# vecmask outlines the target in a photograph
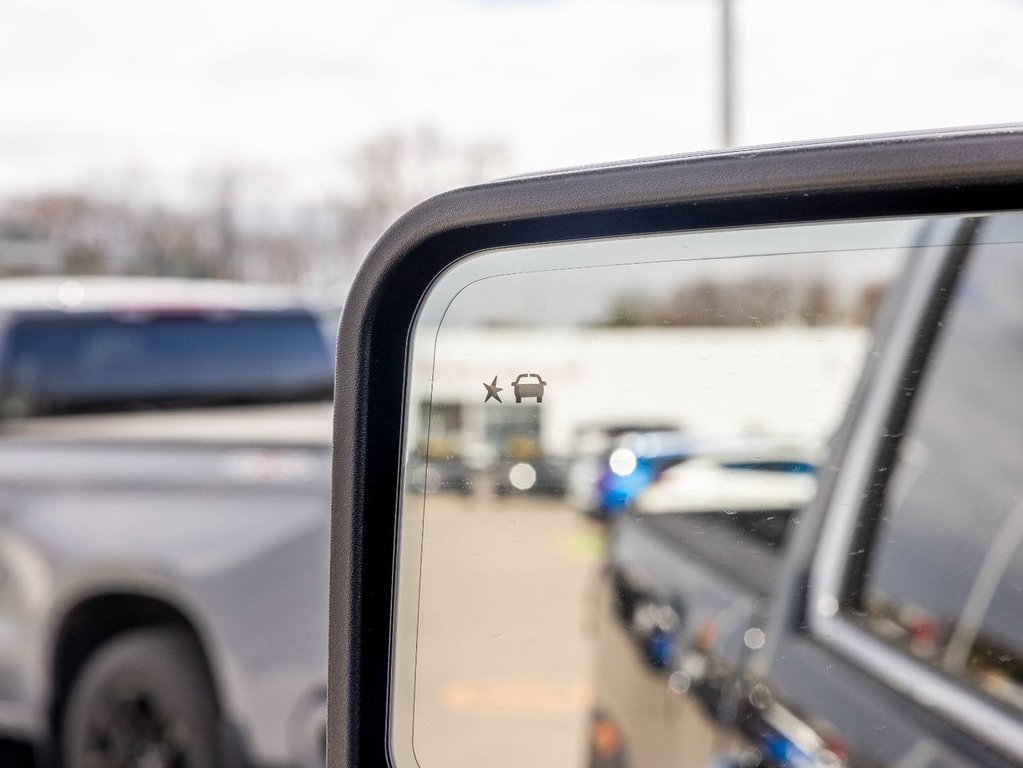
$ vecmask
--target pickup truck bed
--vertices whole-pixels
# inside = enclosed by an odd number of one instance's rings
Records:
[[[64,696],[56,669],[89,651],[88,634],[75,637],[75,626],[96,628],[109,619],[88,618],[89,606],[116,604],[117,625],[151,615],[179,615],[198,638],[227,722],[256,763],[303,764],[321,747],[326,669],[331,403],[302,404],[47,418],[5,423],[0,445],[0,732],[35,741],[44,740],[49,712]]]

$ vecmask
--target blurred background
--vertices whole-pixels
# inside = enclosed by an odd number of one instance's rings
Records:
[[[452,187],[536,170],[749,144],[892,131],[1012,122],[1023,117],[1023,0],[922,0],[819,3],[811,0],[291,0],[178,0],[162,3],[127,0],[0,0],[0,761],[5,765],[320,765],[324,746],[329,457],[333,340],[340,309],[360,261],[387,226],[415,203]],[[703,285],[653,303],[642,291],[616,296],[603,325],[742,325],[746,319],[679,316],[677,310],[693,300],[778,302],[778,286],[739,282],[731,286]],[[799,287],[774,323],[863,330],[885,285],[864,277],[848,297],[826,281]],[[474,457],[498,467],[492,496],[571,495],[567,464],[549,478],[527,470],[524,455]],[[462,460],[427,468],[424,454],[410,476],[425,493],[467,489]],[[459,396],[421,416],[458,436],[473,427]],[[602,556],[603,527],[589,523],[567,548],[588,568]],[[540,432],[540,420],[524,406],[523,424],[497,424],[493,439]],[[598,430],[587,436],[602,461],[626,434]],[[664,426],[646,421],[625,432]]]
[[[419,200],[455,185],[548,168],[763,142],[1014,121],[1023,111],[1023,49],[1017,44],[1023,9],[1019,0],[921,0],[818,3],[807,0],[429,0],[425,2],[233,1],[156,3],[107,0],[86,4],[41,0],[2,0],[0,9],[0,276],[47,273],[215,276],[301,285],[338,302],[368,246],[397,215]]]

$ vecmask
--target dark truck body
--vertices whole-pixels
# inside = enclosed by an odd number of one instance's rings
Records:
[[[594,765],[621,768],[636,766],[675,766],[703,768],[729,737],[716,724],[733,717],[735,676],[750,655],[743,638],[749,628],[762,625],[770,590],[782,566],[774,545],[745,530],[735,518],[709,514],[626,515],[615,522],[604,586],[600,593],[601,616],[598,645],[596,719],[610,718],[623,732],[623,755],[609,762],[595,754]]]
[[[941,252],[912,257],[904,277],[892,288],[875,328],[875,354],[869,355],[852,403],[820,473],[818,494],[805,508],[793,511],[780,537],[726,514],[625,514],[614,522],[601,594],[591,765],[597,768],[786,768],[1003,766],[1023,764],[1022,678],[1017,655],[1023,633],[1023,608],[1018,585],[1023,566],[1017,511],[996,507],[1006,522],[991,525],[972,556],[969,531],[983,527],[994,484],[1007,501],[1023,494],[1023,473],[1019,468],[1021,441],[1017,372],[1023,360],[1019,306],[1023,279],[1023,218],[1013,215],[982,220],[936,220],[921,242],[952,242]],[[962,582],[969,596],[946,626],[926,609]],[[915,489],[945,482],[948,488],[913,507]],[[880,605],[879,594],[894,602],[903,591],[918,597],[897,610]],[[964,411],[958,434],[940,422],[956,408]],[[930,454],[903,442],[915,428]],[[997,630],[1011,639],[998,644],[984,633]],[[920,401],[921,427],[912,421],[915,399]],[[968,654],[955,652],[958,637],[966,637]],[[934,395],[952,378],[951,396]],[[922,470],[908,459],[923,454]]]

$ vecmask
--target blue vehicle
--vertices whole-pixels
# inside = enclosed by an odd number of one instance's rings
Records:
[[[574,498],[577,506],[593,517],[612,518],[629,508],[639,495],[662,476],[665,471],[696,457],[711,457],[725,469],[804,473],[813,474],[817,470],[810,449],[774,438],[750,437],[706,438],[677,431],[652,431],[626,434],[619,438],[607,453],[594,459],[582,460],[573,470]],[[583,488],[589,482],[590,488]]]

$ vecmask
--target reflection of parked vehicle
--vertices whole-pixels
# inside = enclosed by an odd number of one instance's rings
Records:
[[[36,282],[0,289],[4,305],[0,313],[0,387],[4,416],[0,461],[0,729],[64,760],[63,765],[220,765],[219,756],[248,765],[322,765],[325,707],[331,361],[315,313],[224,284],[68,281],[49,286]],[[53,306],[44,308],[52,286]]]
[[[637,497],[633,509],[640,514],[725,514],[772,541],[781,541],[791,517],[813,498],[817,485],[816,479],[805,463],[791,460],[728,464],[706,457],[698,457],[667,469],[659,479]]]
[[[48,281],[34,280],[5,281],[0,288],[0,415],[8,417],[188,406],[195,403],[229,405],[330,398],[329,354],[314,313],[287,305],[279,294],[230,284],[184,281],[84,280]]]
[[[521,403],[522,399],[527,398],[535,398],[539,404],[543,402],[544,389],[547,383],[538,374],[532,373],[518,375],[512,384],[516,403]],[[527,381],[523,382],[524,379],[533,379],[533,381]]]
[[[565,461],[548,457],[529,459],[501,461],[494,470],[494,493],[501,496],[523,493],[554,496],[561,496],[565,494],[568,469]]]
[[[589,514],[597,514],[601,504],[601,495],[598,481],[602,470],[613,447],[622,437],[631,433],[676,432],[674,425],[648,423],[644,424],[624,423],[623,424],[587,425],[580,427],[576,432],[574,441],[576,457],[570,466],[567,479],[566,496],[569,503],[576,509]]]
[[[833,443],[817,494],[781,539],[764,536],[737,515],[671,512],[667,503],[654,514],[623,515],[616,521],[602,597],[597,688],[591,755],[594,767],[661,768],[668,765],[776,768],[904,765],[1011,766],[1023,760],[1020,720],[1023,715],[1023,504],[1023,412],[1019,407],[1020,352],[1023,216],[955,221],[954,247],[913,258],[903,282],[893,288],[851,412]]]
[[[451,491],[466,495],[473,493],[473,471],[461,458],[431,458],[427,461],[421,457],[410,460],[407,471],[409,485],[414,491],[422,493],[432,493],[442,491]]]
[[[652,432],[627,433],[617,438],[605,452],[596,456],[582,458],[574,464],[571,475],[572,501],[581,511],[596,517],[611,517],[623,511],[639,493],[667,468],[690,457],[694,449],[694,440],[686,434],[672,431],[656,431]]]
[[[708,457],[692,459],[669,469],[637,498],[634,510],[644,514],[722,512],[732,513],[799,509],[813,497],[817,483],[813,473],[804,469],[805,465],[796,463],[792,470],[780,461],[761,465],[729,465]]]
[[[574,499],[584,502],[583,511],[598,517],[612,517],[624,511],[652,484],[658,481],[672,468],[699,457],[712,460],[723,469],[736,471],[755,470],[811,475],[814,471],[815,452],[809,447],[773,438],[701,438],[678,432],[664,431],[629,434],[619,439],[608,453],[598,460],[579,461],[573,470]],[[591,483],[594,490],[588,495],[579,490],[584,483]],[[695,474],[680,476],[695,478]]]

